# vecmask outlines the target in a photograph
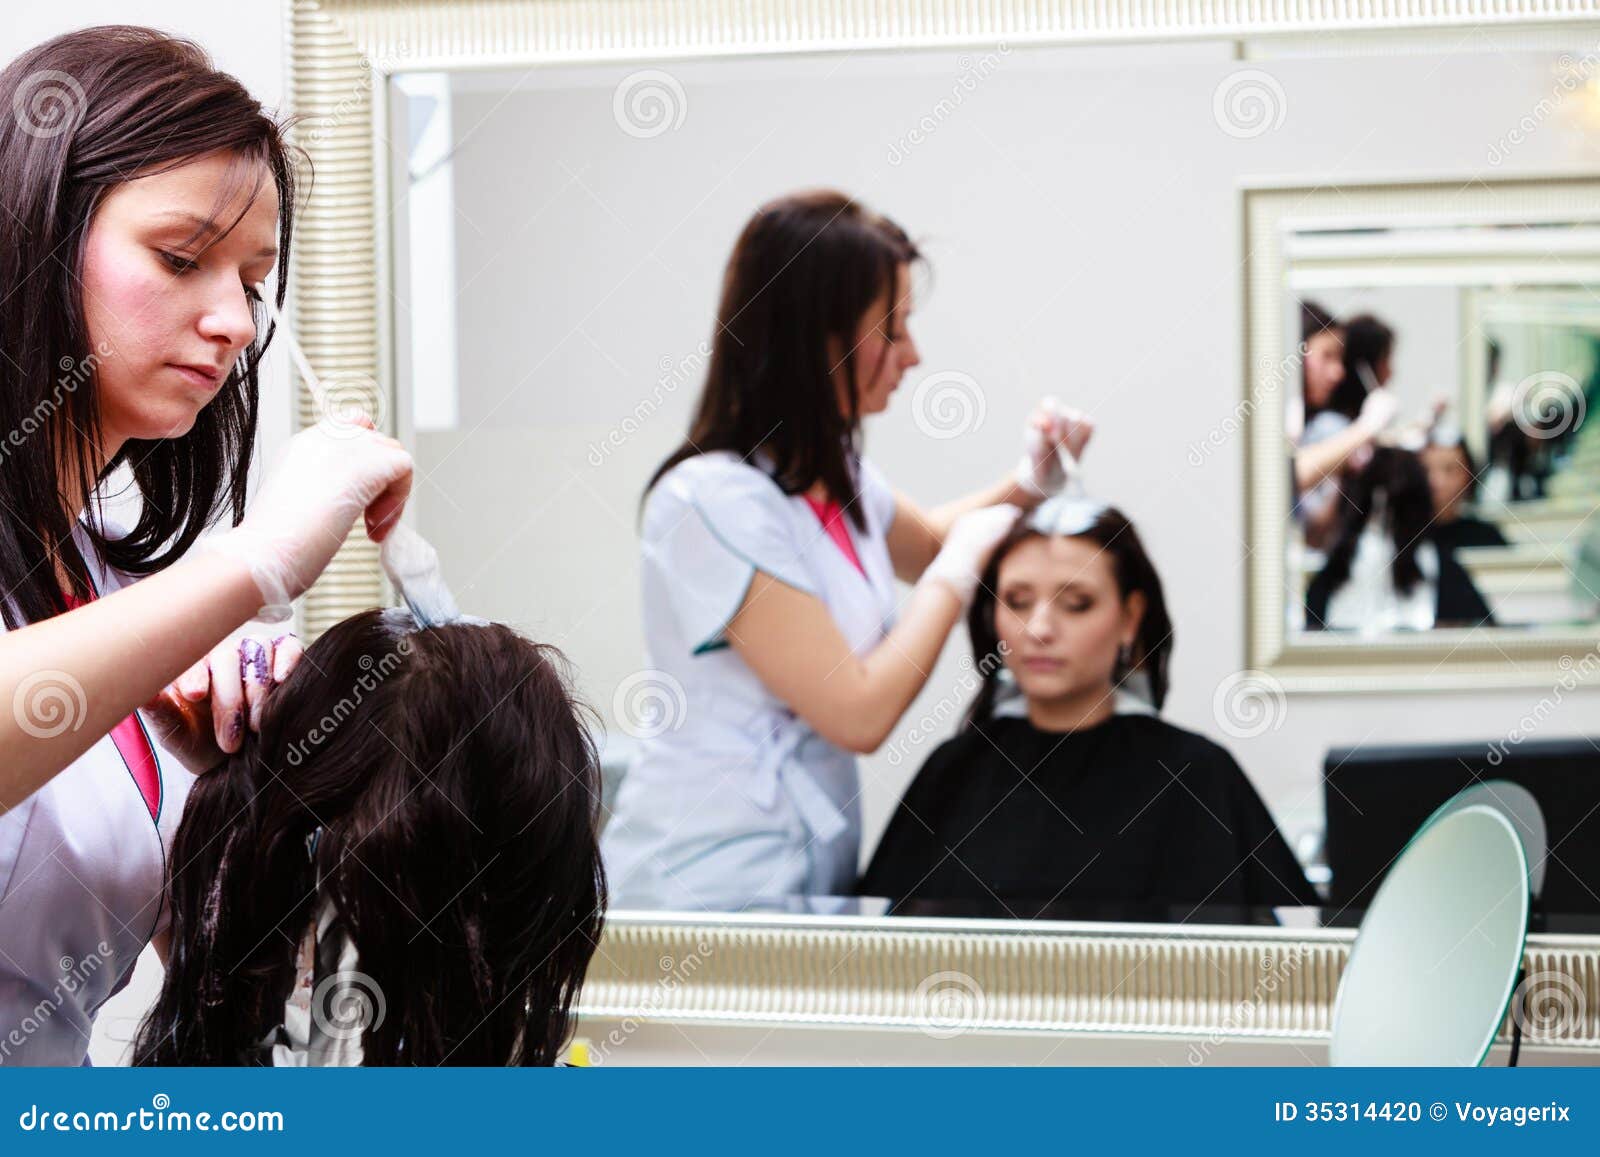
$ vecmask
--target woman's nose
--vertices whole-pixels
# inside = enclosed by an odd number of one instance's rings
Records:
[[[1029,617],[1027,624],[1030,634],[1038,639],[1047,640],[1053,637],[1054,629],[1053,617],[1047,609],[1041,607],[1035,610]]]
[[[250,298],[243,286],[235,283],[232,288],[215,294],[207,304],[199,325],[201,334],[209,340],[224,342],[236,349],[241,349],[254,338],[256,331],[255,320]]]

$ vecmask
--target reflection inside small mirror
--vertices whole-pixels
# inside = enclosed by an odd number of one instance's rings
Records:
[[[1480,277],[1462,260],[1431,267],[1423,254],[1496,249],[1500,230],[1380,230],[1300,234],[1285,241],[1291,270],[1286,334],[1299,337],[1300,391],[1286,408],[1294,497],[1287,540],[1288,626],[1292,632],[1337,632],[1370,636],[1454,628],[1552,629],[1592,623],[1598,607],[1592,496],[1600,466],[1600,427],[1587,417],[1600,383],[1600,296],[1591,284],[1526,284]],[[1539,245],[1554,248],[1588,230],[1554,230]]]

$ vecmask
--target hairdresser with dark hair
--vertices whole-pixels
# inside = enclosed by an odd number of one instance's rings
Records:
[[[1023,458],[1014,473],[965,498],[926,512],[894,488],[860,452],[862,418],[885,411],[904,373],[921,360],[908,328],[911,268],[921,257],[901,227],[835,191],[791,195],[763,206],[745,227],[728,262],[708,375],[686,442],[659,467],[647,488],[643,519],[643,614],[649,660],[658,680],[683,687],[682,711],[664,727],[651,726],[623,782],[604,841],[608,871],[619,897],[693,906],[766,897],[847,893],[855,883],[861,828],[856,754],[876,750],[917,695],[969,600],[987,555],[1020,507],[1032,507],[1064,483],[1056,445],[1081,453],[1092,431],[1086,419],[1043,406],[1028,420]],[[916,584],[902,603],[895,579]]]
[[[1338,497],[1344,471],[1363,466],[1374,441],[1395,417],[1399,403],[1385,387],[1394,334],[1369,314],[1342,325],[1314,301],[1301,301],[1302,427],[1289,431],[1295,446],[1293,473],[1297,496],[1294,511],[1309,547],[1322,550],[1338,516]]]
[[[293,170],[280,127],[233,77],[214,70],[200,48],[148,29],[114,26],[69,33],[22,54],[0,73],[0,563],[5,631],[0,641],[0,765],[0,1063],[80,1064],[98,1008],[127,981],[141,949],[164,931],[163,864],[192,776],[238,748],[299,651],[292,639],[228,637],[268,606],[277,619],[327,564],[358,516],[378,538],[405,504],[412,462],[399,444],[368,429],[313,427],[292,439],[247,512],[245,487],[257,429],[258,369],[266,344],[254,288],[276,270],[281,305],[292,229]],[[110,525],[101,500],[114,475],[140,499],[131,528]],[[202,532],[227,516],[232,528],[202,540]]]

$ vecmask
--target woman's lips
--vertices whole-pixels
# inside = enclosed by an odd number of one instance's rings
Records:
[[[1023,659],[1023,666],[1028,670],[1032,671],[1051,672],[1059,670],[1065,665],[1064,661],[1057,659],[1041,657]]]
[[[205,371],[189,365],[173,364],[172,367],[185,377],[190,383],[205,389],[215,389],[221,381],[221,374],[216,371]]]

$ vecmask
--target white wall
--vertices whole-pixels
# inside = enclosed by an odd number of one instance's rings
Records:
[[[936,280],[911,322],[926,359],[866,434],[868,452],[902,489],[933,504],[990,481],[1014,461],[1028,403],[1049,392],[1092,411],[1101,427],[1087,460],[1091,488],[1133,515],[1164,576],[1178,632],[1169,718],[1228,743],[1291,834],[1320,824],[1322,756],[1335,744],[1502,737],[1539,697],[1538,691],[1291,697],[1281,725],[1252,740],[1229,739],[1213,715],[1216,688],[1244,665],[1244,441],[1235,437],[1195,468],[1187,450],[1224,422],[1241,398],[1241,178],[1491,173],[1489,148],[1553,89],[1556,52],[1281,60],[1261,64],[1283,88],[1283,124],[1256,137],[1229,136],[1213,114],[1217,87],[1239,68],[1225,45],[1012,51],[942,115],[936,106],[983,66],[977,51],[677,64],[655,85],[683,123],[644,139],[622,130],[612,105],[627,65],[459,78],[455,89],[460,428],[419,437],[421,525],[438,543],[466,604],[568,648],[594,704],[609,715],[615,687],[644,663],[638,626],[635,506],[644,479],[684,432],[699,380],[662,392],[653,383],[709,337],[723,263],[742,223],[761,200],[802,186],[836,184],[895,217],[926,245]],[[952,441],[928,438],[912,416],[915,381],[940,370],[971,374],[987,407],[981,426]],[[1515,149],[1508,166],[1527,171],[1579,163],[1593,147],[1567,107]],[[884,752],[864,762],[867,851],[930,741],[896,765]],[[960,642],[948,649],[899,734],[960,690]],[[1549,737],[1593,730],[1594,692],[1568,697],[1538,732]],[[619,447],[590,460],[591,449],[643,405],[647,415]],[[907,150],[905,136],[927,116],[935,127]]]

